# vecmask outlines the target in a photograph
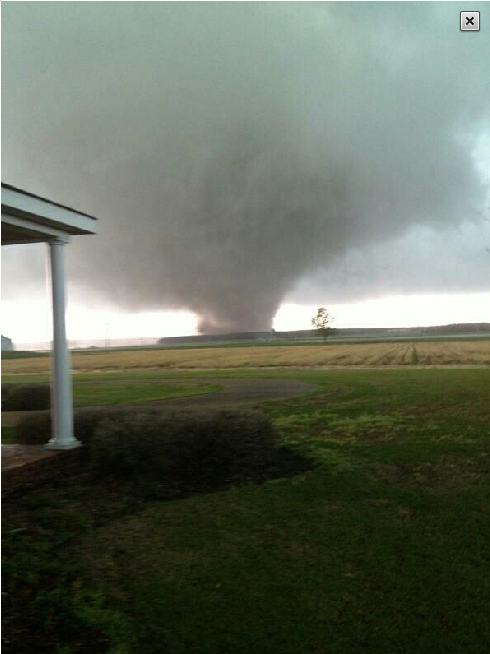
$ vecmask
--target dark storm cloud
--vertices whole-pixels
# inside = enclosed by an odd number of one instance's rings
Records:
[[[472,154],[476,139],[488,130],[490,113],[490,41],[481,34],[460,33],[458,23],[460,7],[447,3],[238,3],[5,3],[3,10],[3,179],[101,217],[99,236],[76,239],[70,250],[70,279],[85,302],[106,302],[129,311],[187,307],[200,315],[203,330],[267,329],[281,301],[305,278],[336,267],[346,251],[378,250],[420,225],[434,233],[456,230],[466,220],[482,226],[478,213],[486,194]],[[359,296],[375,292],[376,276],[360,270]],[[445,287],[444,264],[431,273],[431,288]],[[5,272],[12,280],[21,265],[7,252]],[[332,297],[341,298],[342,278],[329,276]],[[399,289],[406,291],[411,261],[405,261]],[[464,285],[469,290],[481,283],[481,272]],[[420,275],[414,274],[414,292],[420,288]]]

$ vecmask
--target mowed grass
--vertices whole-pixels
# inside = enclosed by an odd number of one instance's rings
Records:
[[[74,371],[134,370],[149,368],[172,369],[192,369],[321,366],[358,366],[362,367],[401,366],[490,365],[490,340],[481,341],[397,343],[344,344],[310,346],[230,347],[192,349],[101,352],[94,354],[72,354],[72,364]],[[48,357],[5,360],[2,365],[3,374],[40,373],[49,371],[50,361]]]
[[[246,371],[229,375],[292,377],[317,383],[317,394],[261,405],[277,424],[282,442],[314,460],[315,468],[301,476],[170,501],[135,501],[124,481],[74,479],[51,487],[27,491],[4,502],[4,615],[10,652],[153,654],[338,654],[487,653],[490,639],[490,374],[488,370],[404,370]]]
[[[135,379],[128,375],[114,379],[114,375],[91,375],[85,379],[73,378],[73,398],[75,407],[114,405],[120,405],[144,402],[154,402],[163,400],[204,394],[219,391],[221,386],[215,383],[203,383],[181,380],[175,381],[162,379],[155,376],[149,379]],[[4,383],[22,383],[26,382],[49,383],[49,376],[31,374],[26,376],[20,375],[3,375]]]
[[[214,384],[174,383],[160,380],[156,382],[142,380],[113,382],[109,380],[99,383],[95,380],[85,381],[74,380],[74,403],[75,407],[131,404],[141,402],[152,402],[181,397],[185,397],[213,392],[220,389],[220,385]]]

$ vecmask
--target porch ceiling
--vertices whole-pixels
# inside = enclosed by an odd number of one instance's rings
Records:
[[[2,220],[1,241],[2,245],[6,245],[28,243],[34,243],[47,241],[49,237],[46,233],[38,232],[32,229],[26,229],[25,227],[12,225],[3,220],[3,215]]]

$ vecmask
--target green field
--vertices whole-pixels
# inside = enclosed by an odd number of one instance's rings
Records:
[[[490,641],[490,372],[486,369],[384,370],[141,372],[139,378],[211,384],[223,377],[292,378],[317,383],[316,394],[261,405],[274,420],[286,445],[311,459],[315,468],[303,475],[169,501],[146,501],[134,496],[124,481],[79,478],[23,493],[4,502],[4,632],[10,652],[192,654],[338,654],[487,653]],[[96,379],[128,379],[136,374],[97,374]],[[81,383],[91,375],[77,375]]]

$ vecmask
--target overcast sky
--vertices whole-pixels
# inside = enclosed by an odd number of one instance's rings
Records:
[[[76,238],[67,250],[71,315],[68,326],[75,338],[92,337],[110,318],[116,331],[139,334],[170,332],[265,329],[275,327],[307,328],[311,309],[322,304],[335,307],[341,324],[407,324],[490,319],[490,41],[489,34],[459,31],[459,12],[463,9],[486,11],[488,4],[481,3],[260,3],[2,2],[2,180],[100,217],[98,236]],[[45,247],[39,245],[2,247],[3,332],[18,340],[44,340],[44,321],[26,327],[26,317],[45,295]],[[129,327],[128,314],[144,316]]]

